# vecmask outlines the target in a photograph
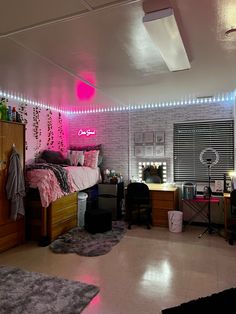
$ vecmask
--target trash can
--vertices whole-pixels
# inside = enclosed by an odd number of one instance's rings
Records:
[[[168,216],[169,230],[170,232],[174,232],[179,233],[177,232],[182,232],[183,218],[183,212],[181,211],[168,211]]]
[[[88,194],[84,192],[79,192],[78,195],[78,216],[77,214],[78,220],[78,226],[82,228],[84,227],[84,217],[86,209],[86,205],[88,196]]]

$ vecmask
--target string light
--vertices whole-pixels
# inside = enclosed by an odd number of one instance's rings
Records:
[[[135,105],[136,104],[131,104],[124,106],[111,107],[103,108],[102,107],[98,108],[77,110],[68,110],[61,108],[58,106],[51,106],[50,104],[46,104],[18,96],[8,92],[0,90],[0,96],[20,102],[27,103],[33,106],[39,107],[50,110],[64,113],[68,115],[89,114],[108,112],[130,111],[150,109],[159,108],[166,108],[187,105],[204,104],[235,101],[235,91],[234,91],[220,95],[209,97],[198,98],[194,98],[186,100],[177,100],[164,102],[154,103],[139,104]]]

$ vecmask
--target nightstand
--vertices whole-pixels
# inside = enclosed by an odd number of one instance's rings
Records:
[[[99,209],[110,209],[112,212],[112,220],[117,220],[121,219],[122,215],[122,206],[124,198],[124,184],[125,183],[121,182],[116,184],[106,183],[102,183],[98,184],[98,205]]]

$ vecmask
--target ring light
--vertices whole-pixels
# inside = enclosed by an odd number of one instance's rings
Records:
[[[219,162],[219,154],[215,149],[211,148],[205,148],[200,154],[199,158],[201,163],[204,165],[210,165],[211,167],[215,165]]]

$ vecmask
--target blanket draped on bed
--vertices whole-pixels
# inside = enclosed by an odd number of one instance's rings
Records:
[[[67,172],[62,166],[54,164],[32,164],[27,166],[27,170],[38,169],[48,169],[53,171],[63,192],[68,193],[70,192],[70,188],[68,184]]]

